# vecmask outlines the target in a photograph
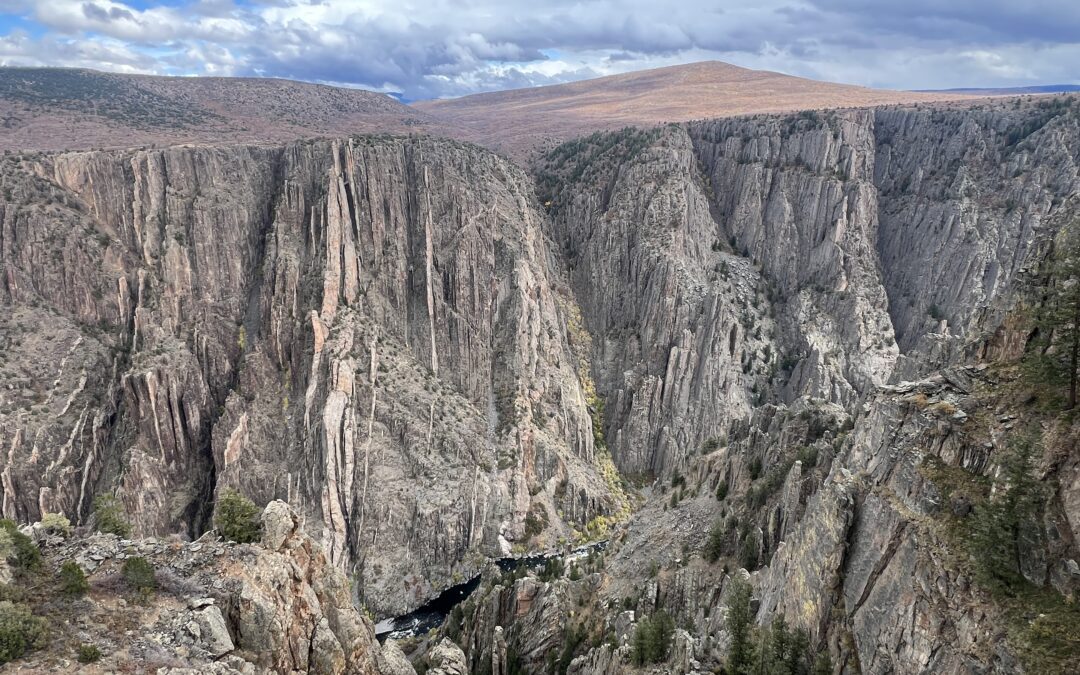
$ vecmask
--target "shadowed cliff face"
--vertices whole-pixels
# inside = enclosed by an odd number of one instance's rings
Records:
[[[261,503],[281,497],[305,511],[333,563],[360,574],[365,601],[380,611],[402,612],[474,568],[483,555],[508,554],[511,542],[525,542],[525,519],[531,508],[551,520],[546,539],[568,534],[591,520],[622,507],[599,468],[577,360],[568,344],[563,308],[574,304],[560,293],[529,182],[523,173],[485,151],[444,141],[365,138],[270,148],[187,148],[129,153],[75,153],[10,160],[13,191],[3,210],[4,301],[14,311],[6,318],[7,368],[26,376],[4,404],[4,515],[31,521],[47,510],[87,517],[93,495],[116,487],[140,534],[206,528],[213,496],[222,485],[235,486]]]

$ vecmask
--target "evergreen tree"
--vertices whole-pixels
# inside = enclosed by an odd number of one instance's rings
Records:
[[[94,505],[95,526],[97,531],[108,534],[114,534],[125,539],[131,532],[131,527],[126,518],[121,503],[112,494],[102,494],[95,498]]]
[[[233,489],[227,488],[221,492],[216,506],[214,519],[215,525],[222,536],[229,540],[239,543],[252,543],[258,541],[261,535],[260,510],[252,501]]]
[[[1055,240],[1046,280],[1045,293],[1041,303],[1033,311],[1034,330],[1027,359],[1032,378],[1041,385],[1046,383],[1067,387],[1066,410],[1076,408],[1080,370],[1080,219],[1063,228]]]
[[[754,648],[751,639],[751,626],[753,619],[751,608],[752,589],[748,582],[740,578],[733,580],[733,585],[727,604],[727,630],[731,637],[731,645],[728,656],[727,671],[735,675],[751,675],[754,662]]]
[[[995,590],[1007,590],[1023,581],[1021,563],[1023,551],[1029,547],[1031,532],[1038,532],[1037,521],[1042,502],[1042,488],[1033,471],[1034,445],[1030,437],[1022,436],[1013,440],[1001,462],[1001,474],[993,496],[978,510],[974,527],[973,546],[980,577],[984,584]]]
[[[631,644],[632,649],[631,658],[636,665],[643,665],[662,662],[667,658],[671,639],[674,632],[674,620],[665,612],[661,610],[651,616],[641,620],[635,630]]]
[[[704,550],[704,557],[708,562],[713,563],[720,558],[723,552],[724,541],[727,530],[722,520],[718,519],[714,523],[709,533]]]

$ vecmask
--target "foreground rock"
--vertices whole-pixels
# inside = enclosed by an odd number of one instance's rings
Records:
[[[347,579],[331,565],[321,547],[302,531],[297,514],[283,502],[273,502],[263,516],[264,531],[274,534],[259,544],[244,545],[226,542],[209,535],[190,543],[150,539],[125,541],[113,535],[97,534],[43,547],[49,569],[73,559],[86,571],[92,588],[89,593],[58,612],[47,648],[11,665],[26,672],[60,671],[74,667],[73,644],[93,644],[104,654],[97,663],[78,666],[87,672],[111,672],[132,669],[163,673],[309,673],[372,675],[402,672],[380,669],[377,661],[380,651],[371,622],[353,606]],[[158,589],[144,599],[128,590],[120,572],[125,559],[142,555],[155,567]]]

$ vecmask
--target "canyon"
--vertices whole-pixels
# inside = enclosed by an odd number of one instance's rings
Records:
[[[1058,231],[1079,216],[1080,96],[1059,96],[758,114],[595,132],[538,153],[526,168],[475,144],[435,136],[373,134],[268,143],[219,143],[159,148],[6,153],[0,173],[0,488],[3,516],[22,524],[61,512],[81,531],[94,528],[94,498],[113,493],[132,523],[131,543],[94,540],[113,557],[126,546],[148,546],[164,565],[180,565],[150,540],[213,541],[241,568],[279,555],[302,556],[307,599],[304,649],[279,636],[260,648],[237,611],[221,615],[234,650],[268,650],[252,667],[279,671],[509,673],[711,672],[722,667],[731,641],[726,608],[737,580],[751,584],[758,625],[783,616],[842,672],[1049,672],[1078,664],[1072,639],[1013,611],[975,580],[958,530],[967,498],[998,476],[1005,451],[1022,426],[1040,440],[1036,468],[1048,500],[1022,568],[1029,584],[1056,598],[1072,597],[1080,583],[1080,463],[1072,420],[1033,407],[1014,368],[1032,334],[1022,320]],[[440,629],[404,644],[376,642],[371,621],[408,613],[477,574],[479,586]],[[212,504],[225,488],[237,489],[278,520],[249,548],[213,540]],[[603,553],[549,578],[501,569],[492,561],[609,540]],[[665,664],[643,667],[631,658],[634,627],[662,609],[677,624]],[[80,532],[70,543],[42,542],[54,565],[95,536]],[[716,522],[731,524],[716,562],[703,552]],[[269,610],[290,613],[282,580]],[[285,522],[292,545],[265,540]],[[1064,599],[1042,616],[1071,617]],[[224,591],[214,606],[247,606]],[[1047,657],[1040,646],[1047,638],[1064,649]],[[247,669],[218,655],[215,668]]]

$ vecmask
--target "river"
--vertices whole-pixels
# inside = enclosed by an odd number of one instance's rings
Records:
[[[398,639],[422,635],[441,625],[447,616],[456,605],[466,600],[479,586],[481,575],[477,574],[469,580],[448,588],[435,598],[410,613],[397,617],[388,618],[378,622],[375,627],[376,636],[381,642],[387,638]],[[560,558],[566,563],[585,558],[593,552],[602,552],[606,547],[607,539],[577,547],[568,553],[502,558],[494,561],[503,572],[513,571],[523,566],[532,569],[541,567],[553,558]]]

